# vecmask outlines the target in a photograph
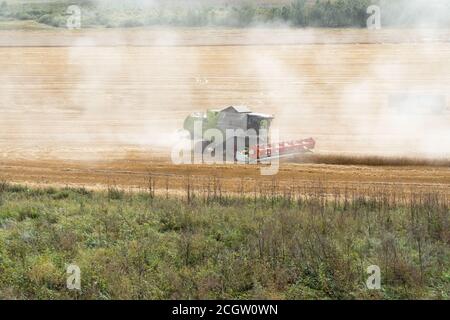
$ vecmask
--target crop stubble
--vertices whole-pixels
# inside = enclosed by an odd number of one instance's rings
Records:
[[[99,186],[113,183],[127,187],[145,186],[147,174],[168,175],[174,189],[183,188],[183,179],[187,176],[206,178],[219,174],[231,190],[241,178],[259,178],[258,168],[242,166],[175,166],[170,163],[169,154],[173,131],[180,127],[185,116],[194,111],[234,104],[247,104],[257,111],[276,114],[277,119],[274,124],[282,138],[315,137],[319,153],[354,155],[371,154],[396,156],[400,151],[414,150],[414,145],[405,146],[404,140],[391,139],[394,132],[380,132],[367,124],[379,120],[379,107],[385,107],[388,94],[414,89],[439,94],[448,91],[450,83],[450,43],[442,41],[430,41],[426,46],[409,32],[400,37],[393,31],[372,36],[365,31],[276,31],[263,37],[264,32],[231,30],[179,30],[140,30],[117,33],[94,31],[70,34],[48,31],[30,33],[2,32],[0,42],[1,95],[0,108],[0,176],[18,182]],[[362,183],[375,184],[397,184],[402,188],[427,188],[448,191],[450,172],[448,166],[380,166],[283,163],[276,179],[287,185],[292,181],[325,183],[337,186]],[[450,116],[447,112],[443,115],[422,115],[430,127],[448,127]],[[351,92],[350,98],[343,96],[343,92]],[[383,69],[377,73],[377,64]]]

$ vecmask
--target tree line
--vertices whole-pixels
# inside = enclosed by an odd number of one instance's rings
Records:
[[[367,9],[372,4],[380,5],[382,9],[382,21],[384,26],[397,25],[412,25],[423,22],[425,17],[432,17],[433,23],[445,26],[450,26],[450,20],[445,10],[426,5],[424,1],[418,0],[392,0],[388,2],[381,0],[317,0],[313,2],[305,0],[294,0],[290,3],[265,5],[260,2],[243,2],[239,4],[203,5],[169,5],[139,6],[136,2],[132,5],[128,3],[110,2],[105,3],[86,0],[72,1],[63,0],[50,2],[22,4],[9,0],[0,3],[0,19],[31,20],[56,27],[64,27],[66,19],[65,11],[68,5],[78,4],[82,9],[83,27],[133,27],[159,25],[200,27],[205,26],[248,27],[262,25],[287,25],[293,27],[319,27],[332,28],[355,27],[365,27],[368,16]],[[422,3],[422,5],[412,5],[412,3]]]

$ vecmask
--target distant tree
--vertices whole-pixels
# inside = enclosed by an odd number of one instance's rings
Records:
[[[281,12],[281,16],[282,20],[287,21],[290,19],[290,11],[289,7],[285,6],[283,6]]]
[[[254,22],[254,19],[256,15],[256,8],[252,5],[248,4],[238,8],[236,9],[238,25],[241,26],[247,26]]]
[[[1,2],[0,7],[0,15],[4,15],[6,12],[8,8],[7,2],[6,1],[2,1],[4,2]]]
[[[358,23],[356,24],[360,27],[365,27],[367,23],[367,17],[368,19],[367,12],[367,8],[373,3],[377,4],[378,2],[377,1],[365,0],[359,0],[355,2],[355,6],[352,12],[352,19]]]
[[[306,0],[296,0],[291,4],[290,13],[291,17],[291,22],[296,26],[306,26],[307,24],[306,4]]]

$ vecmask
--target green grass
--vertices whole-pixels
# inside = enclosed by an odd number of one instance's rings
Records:
[[[413,197],[380,193],[370,198],[355,194],[326,195],[318,192],[312,195],[258,195],[246,197],[203,196],[190,192],[188,197],[160,197],[150,192],[128,193],[112,187],[107,190],[94,192],[83,189],[34,189],[2,182],[0,186],[0,299],[164,299],[231,298],[242,299],[265,298],[294,299],[351,299],[450,298],[450,214],[448,200],[436,194],[421,194]],[[82,292],[66,290],[66,267],[76,263],[81,269]],[[379,265],[382,273],[382,291],[366,290],[367,266]]]

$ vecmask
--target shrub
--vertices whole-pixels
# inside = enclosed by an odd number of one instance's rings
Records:
[[[138,20],[132,19],[128,19],[123,21],[118,25],[121,27],[127,28],[138,27],[143,26],[144,24],[143,22]]]
[[[8,10],[8,6],[6,1],[2,1],[0,5],[0,15],[5,16],[7,14]]]
[[[14,14],[14,18],[18,19],[19,20],[32,20],[33,18],[34,17],[29,14],[30,13],[19,11],[21,12],[18,12]]]
[[[109,186],[108,189],[108,198],[112,200],[119,200],[123,198],[124,196],[124,192],[115,186]]]
[[[67,188],[54,190],[21,188],[21,192],[11,192],[9,187],[3,188],[0,216],[0,298],[63,299],[73,298],[94,299],[114,298],[119,299],[263,299],[267,298],[320,299],[355,299],[447,298],[450,255],[448,226],[450,222],[449,202],[446,194],[419,192],[411,194],[411,190],[364,188],[344,192],[319,186],[302,189],[291,187],[292,193],[283,192],[273,181],[268,190],[260,184],[261,190],[251,197],[203,194],[200,187],[190,180],[190,198],[182,197],[127,193],[111,187],[105,192],[88,192]],[[65,264],[78,264],[82,271],[82,292],[75,295],[65,289]],[[382,270],[383,290],[371,294],[364,287],[366,267],[378,264]]]
[[[43,14],[38,20],[38,22],[44,24],[55,27],[64,27],[66,24],[66,20],[63,16],[59,15],[47,14]]]

